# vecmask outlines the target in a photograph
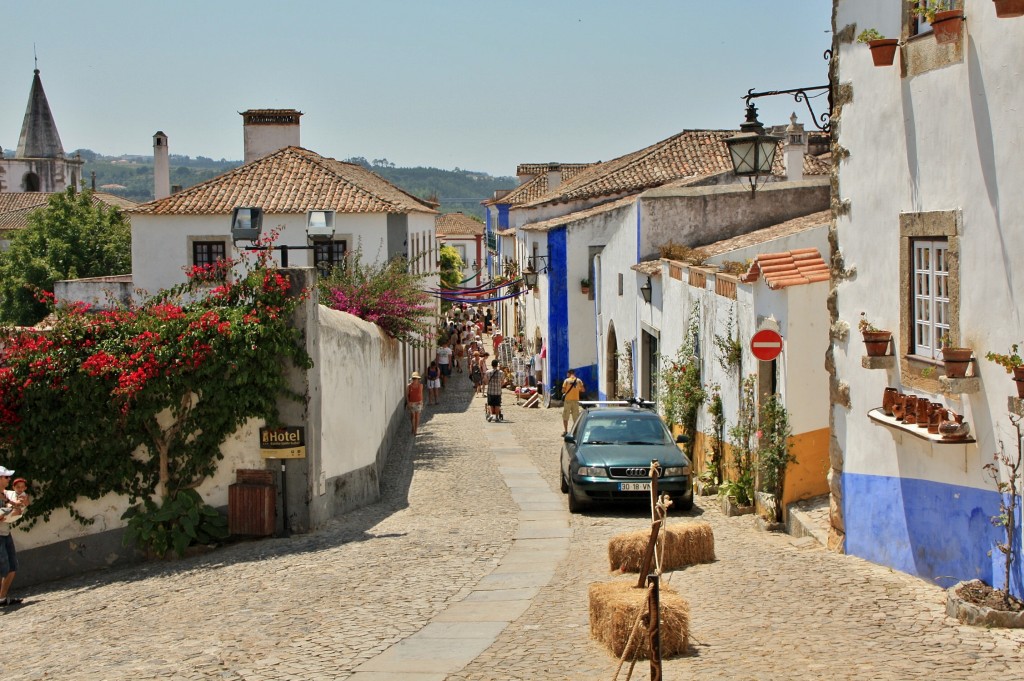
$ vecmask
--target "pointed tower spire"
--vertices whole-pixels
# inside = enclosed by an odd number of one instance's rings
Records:
[[[33,82],[16,153],[16,158],[59,158],[64,156],[64,152],[39,75],[39,70],[35,68]]]

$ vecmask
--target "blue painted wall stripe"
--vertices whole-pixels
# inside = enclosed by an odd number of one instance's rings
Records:
[[[843,473],[843,504],[847,553],[934,581],[945,588],[958,581],[978,578],[996,588],[1003,588],[1003,556],[994,546],[1005,538],[1003,528],[992,526],[990,518],[999,512],[999,496],[997,492],[915,479]],[[1011,575],[1011,593],[1021,598],[1024,593],[1024,572],[1019,532],[1014,543],[1015,558]],[[1020,528],[1020,508],[1018,504],[1018,528]]]
[[[548,274],[549,291],[548,302],[548,359],[550,375],[548,379],[551,383],[560,382],[570,366],[569,343],[567,256],[567,238],[566,231],[564,227],[547,232],[547,245],[550,267]]]

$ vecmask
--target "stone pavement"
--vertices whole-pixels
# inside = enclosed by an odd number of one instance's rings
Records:
[[[383,475],[382,502],[346,515],[311,535],[236,544],[201,557],[101,573],[19,591],[28,603],[3,613],[5,652],[1,670],[20,679],[347,679],[362,681],[612,679],[617,662],[589,637],[586,593],[589,583],[608,579],[606,548],[611,535],[648,526],[645,508],[606,508],[570,518],[558,489],[559,411],[505,406],[505,423],[485,423],[482,398],[473,398],[465,375],[455,375],[439,407],[428,407],[419,437],[399,440]],[[1024,666],[1024,633],[966,627],[944,616],[944,593],[939,587],[859,559],[828,553],[811,539],[758,532],[750,517],[725,518],[711,500],[699,498],[692,514],[714,526],[718,561],[665,576],[691,604],[692,654],[665,661],[665,678],[753,679],[1018,679]],[[647,662],[640,662],[633,678],[647,678]]]

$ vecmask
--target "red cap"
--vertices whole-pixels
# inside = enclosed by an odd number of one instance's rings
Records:
[[[24,482],[27,486],[27,480],[23,478],[17,478],[12,481],[12,486],[20,482]]]

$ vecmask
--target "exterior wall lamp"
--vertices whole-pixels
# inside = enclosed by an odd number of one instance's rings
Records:
[[[546,256],[531,256],[526,268],[522,271],[522,276],[525,284],[528,289],[534,288],[538,284],[539,273],[550,271],[550,265]],[[538,271],[536,267],[536,260],[541,260],[543,267]]]
[[[646,304],[650,304],[652,300],[653,287],[652,286],[651,278],[652,277],[648,276],[645,283],[639,289],[642,296]]]
[[[758,186],[758,177],[764,177],[766,182],[772,171],[778,145],[782,138],[768,135],[757,117],[757,111],[751,100],[761,97],[790,94],[797,103],[805,103],[815,126],[823,132],[831,132],[832,94],[831,85],[825,85],[776,91],[756,92],[750,89],[744,99],[746,103],[745,121],[740,125],[740,133],[725,140],[730,156],[735,175],[748,178],[753,196]],[[810,99],[828,93],[828,111],[819,116],[814,113]],[[831,50],[826,50],[824,54],[825,61],[829,61],[832,55]]]
[[[306,216],[307,246],[290,246],[286,244],[264,247],[250,245],[243,248],[248,251],[261,250],[275,250],[281,253],[281,268],[289,267],[288,250],[315,250],[317,242],[330,241],[334,235],[334,226],[335,210],[309,210]],[[235,207],[232,212],[231,234],[235,246],[240,241],[256,242],[261,235],[263,213],[262,209],[257,207]]]

